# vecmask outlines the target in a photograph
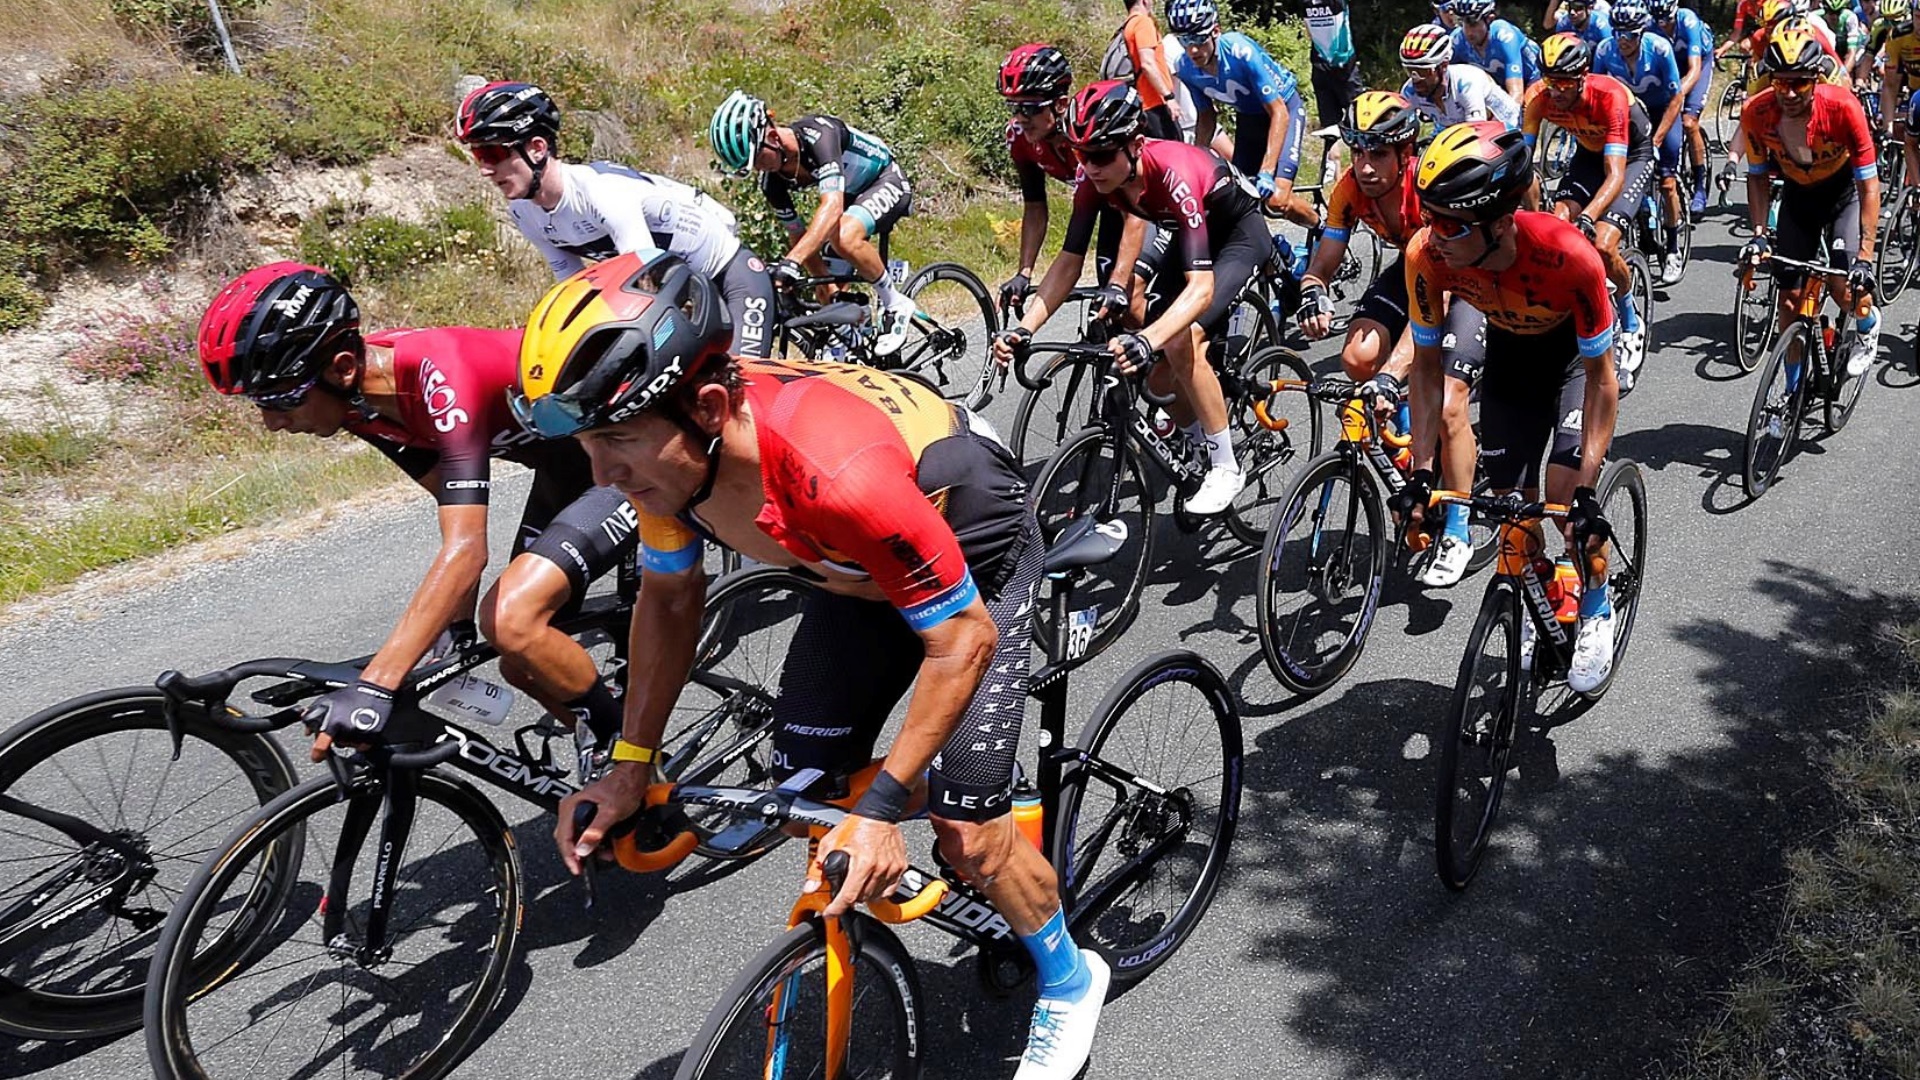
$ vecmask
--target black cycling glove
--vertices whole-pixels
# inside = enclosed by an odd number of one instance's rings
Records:
[[[805,269],[797,262],[791,259],[782,258],[774,263],[768,271],[776,287],[789,290],[797,288],[806,275]]]
[[[1303,324],[1315,316],[1322,315],[1330,317],[1333,313],[1333,304],[1327,287],[1322,282],[1314,281],[1301,286],[1298,320]]]
[[[1862,258],[1856,258],[1849,269],[1848,284],[1854,295],[1856,305],[1862,295],[1872,296],[1875,288],[1877,276],[1872,261]]]
[[[1405,387],[1397,377],[1383,371],[1378,373],[1359,387],[1362,393],[1369,394],[1396,406],[1405,398]]]
[[[1034,290],[1028,273],[1020,272],[1001,285],[999,294],[1002,307],[1017,310],[1023,306],[1026,299]]]
[[[310,703],[302,713],[302,721],[339,741],[359,742],[378,734],[388,722],[394,705],[394,692],[361,679],[354,684],[332,692]]]
[[[1589,215],[1582,213],[1575,218],[1573,223],[1583,234],[1589,242],[1596,242],[1596,223]]]
[[[1755,234],[1743,247],[1738,260],[1741,265],[1755,265],[1765,260],[1771,253],[1770,240],[1764,235]]]
[[[1110,321],[1126,314],[1130,306],[1131,298],[1125,287],[1114,283],[1108,283],[1101,287],[1093,301],[1093,318]]]
[[[1576,487],[1566,519],[1575,537],[1585,539],[1604,539],[1610,536],[1610,528],[1604,517],[1594,488],[1589,487]]]
[[[1389,507],[1395,515],[1403,519],[1409,518],[1414,509],[1425,509],[1430,502],[1434,486],[1437,481],[1437,475],[1430,469],[1419,469],[1411,473],[1404,487],[1389,500]]]
[[[1118,346],[1128,374],[1138,373],[1148,368],[1154,363],[1155,353],[1150,341],[1143,335],[1138,333],[1127,333],[1112,340]]]

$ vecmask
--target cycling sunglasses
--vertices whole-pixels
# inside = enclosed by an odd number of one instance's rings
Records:
[[[1034,116],[1049,110],[1057,103],[1053,100],[1037,101],[1008,100],[1005,103],[1009,113],[1022,116]]]
[[[1212,31],[1202,33],[1190,34],[1185,33],[1175,34],[1183,48],[1200,48],[1208,45],[1213,41]]]
[[[1771,79],[1771,84],[1796,94],[1804,94],[1810,92],[1818,80],[1810,76],[1775,75]]]
[[[510,410],[522,427],[543,438],[556,439],[571,436],[591,426],[592,422],[584,405],[562,394],[551,393],[531,402],[519,389],[511,389],[507,394]]]
[[[1399,144],[1394,140],[1374,133],[1342,130],[1340,134],[1341,141],[1347,144],[1350,149],[1361,152],[1370,152],[1389,148]]]
[[[1628,39],[1637,42],[1643,37],[1645,31],[1639,30],[1625,30],[1615,29],[1614,33],[1615,39]]]
[[[1083,163],[1097,167],[1104,167],[1112,163],[1123,150],[1119,147],[1106,147],[1102,148],[1076,148],[1076,154]]]
[[[1439,240],[1450,243],[1461,241],[1473,233],[1475,223],[1465,219],[1454,218],[1428,212],[1425,216],[1431,234]]]
[[[519,146],[507,144],[474,144],[469,147],[469,152],[476,163],[492,167],[503,163],[517,152]]]
[[[285,384],[283,389],[264,388],[257,392],[250,392],[247,397],[258,407],[266,411],[281,413],[291,412],[303,405],[317,385],[320,377],[318,372],[313,376],[303,381],[291,384]]]
[[[1572,78],[1554,77],[1547,77],[1545,81],[1551,90],[1562,93],[1571,93],[1578,92],[1583,88],[1584,76]]]

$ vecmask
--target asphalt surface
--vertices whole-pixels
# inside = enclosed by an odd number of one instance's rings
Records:
[[[1164,968],[1106,1010],[1091,1077],[1427,1078],[1644,1076],[1719,1006],[1714,995],[1775,929],[1784,849],[1818,830],[1823,807],[1815,761],[1832,730],[1856,722],[1877,626],[1920,610],[1904,494],[1920,490],[1920,461],[1907,440],[1916,392],[1913,297],[1889,313],[1885,357],[1845,433],[1801,450],[1763,501],[1746,504],[1736,472],[1754,382],[1732,363],[1729,211],[1701,226],[1691,273],[1656,306],[1657,346],[1621,415],[1614,451],[1645,468],[1652,502],[1651,562],[1632,648],[1608,697],[1588,714],[1525,743],[1490,860],[1468,893],[1449,894],[1433,874],[1430,728],[1447,699],[1484,578],[1435,594],[1392,583],[1366,653],[1341,687],[1306,705],[1288,702],[1263,665],[1254,628],[1253,561],[1165,527],[1145,612],[1121,643],[1074,679],[1072,715],[1082,717],[1126,668],[1155,649],[1194,647],[1226,672],[1244,700],[1247,790],[1226,882],[1203,926]],[[628,877],[603,879],[599,909],[588,917],[553,853],[549,822],[521,802],[499,800],[517,830],[530,891],[523,956],[491,1035],[458,1072],[461,1077],[666,1077],[733,974],[780,929],[800,879],[800,854],[791,847],[699,890]],[[207,669],[255,655],[349,656],[373,647],[398,613],[434,546],[432,514],[419,499],[359,512],[305,537],[278,539],[152,588],[111,596],[0,633],[0,671],[13,718],[87,689],[148,681],[162,668]],[[983,998],[971,962],[932,930],[905,929],[928,994],[929,1076],[1010,1077],[1032,1000]],[[99,1044],[0,1043],[0,1077],[126,1078],[148,1071],[139,1035]],[[1329,371],[1332,345],[1310,354]]]

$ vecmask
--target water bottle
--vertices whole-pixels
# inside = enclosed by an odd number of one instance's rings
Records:
[[[430,693],[425,700],[429,703],[445,708],[463,719],[498,726],[508,718],[514,701],[514,692],[510,689],[470,673],[466,673],[443,684]]]
[[[1012,813],[1017,830],[1038,850],[1043,850],[1044,813],[1039,791],[1023,776],[1017,780],[1012,797]]]
[[[1274,234],[1272,239],[1279,265],[1287,272],[1291,274],[1296,258],[1294,249],[1289,239],[1283,234]]]
[[[1580,578],[1571,558],[1563,556],[1553,564],[1553,582],[1549,589],[1549,598],[1553,601],[1557,620],[1564,624],[1575,623],[1578,618],[1578,600],[1581,589]]]

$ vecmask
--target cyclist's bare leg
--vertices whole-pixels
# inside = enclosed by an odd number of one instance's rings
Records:
[[[1681,221],[1682,203],[1680,185],[1677,177],[1665,177],[1661,181],[1665,225],[1670,229],[1676,229]]]
[[[1204,339],[1197,331],[1191,334],[1178,334],[1165,345],[1166,364],[1174,380],[1177,394],[1176,405],[1183,405],[1201,425],[1203,431],[1211,433],[1227,430],[1228,418],[1222,388],[1212,367],[1204,358]]]
[[[1913,131],[1905,129],[1905,125],[1900,125],[1902,129],[1903,154],[1905,183],[1910,186],[1920,183],[1920,140]]]
[[[501,651],[500,668],[508,682],[535,698],[548,711],[565,718],[567,705],[589,694],[600,678],[591,657],[574,639],[554,628],[550,621],[570,600],[572,592],[566,573],[541,555],[526,553],[516,557],[483,598],[478,612],[480,632]]]
[[[1700,123],[1700,116],[1688,113],[1683,115],[1682,120],[1684,136],[1692,148],[1694,161],[1703,169],[1707,168],[1710,161],[1707,151],[1704,133]],[[1686,181],[1689,186],[1693,183],[1692,177],[1687,177]]]
[[[1443,484],[1453,491],[1471,491],[1476,470],[1477,446],[1471,423],[1470,409],[1471,387],[1464,381],[1449,375],[1444,379],[1443,422],[1439,457]]]
[[[1605,264],[1609,280],[1615,287],[1617,293],[1624,295],[1631,289],[1631,279],[1628,264],[1620,252],[1621,234],[1618,228],[1606,221],[1596,221],[1594,244]]]
[[[1341,354],[1342,365],[1347,376],[1355,381],[1364,381],[1371,378],[1385,365],[1392,369],[1389,359],[1399,361],[1399,368],[1410,367],[1412,352],[1410,336],[1404,334],[1389,352],[1387,328],[1374,319],[1355,318],[1350,325]]]
[[[1027,938],[1039,932],[1061,906],[1057,875],[1042,854],[1018,832],[1009,813],[984,823],[931,818],[943,856],[963,879],[984,892],[1015,933]]]
[[[862,279],[869,282],[878,281],[886,271],[876,245],[868,239],[864,223],[853,214],[843,214],[838,224],[836,236],[831,245],[832,249],[841,257],[850,261]]]

